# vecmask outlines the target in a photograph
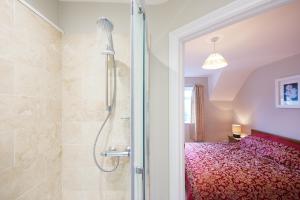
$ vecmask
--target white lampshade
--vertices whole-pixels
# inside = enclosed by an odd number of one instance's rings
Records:
[[[224,57],[221,54],[217,53],[213,53],[211,54],[210,54],[208,58],[205,61],[202,67],[204,69],[210,70],[219,69],[227,66],[228,64]]]
[[[237,124],[232,124],[232,133],[237,134],[235,135],[240,135],[241,133],[241,125]]]

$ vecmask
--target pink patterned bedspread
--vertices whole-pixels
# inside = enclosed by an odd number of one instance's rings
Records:
[[[276,199],[287,200],[293,200],[300,199],[300,152],[295,149],[259,138],[250,136],[237,143],[185,143],[186,169],[186,185],[188,200],[219,200],[223,199],[230,200],[272,200]]]

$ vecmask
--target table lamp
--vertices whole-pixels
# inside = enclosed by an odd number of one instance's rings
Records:
[[[237,124],[232,124],[232,129],[233,137],[236,138],[240,138],[241,136],[241,125]]]

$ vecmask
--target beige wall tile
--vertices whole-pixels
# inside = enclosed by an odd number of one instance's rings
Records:
[[[112,190],[110,191],[104,191],[101,195],[100,199],[118,200],[125,200],[130,199],[130,194],[128,192],[124,191],[116,191]]]
[[[69,190],[65,189],[64,188],[63,193],[62,199],[67,200],[85,200],[85,195],[86,197],[85,191],[79,190]],[[94,199],[92,200],[96,200],[98,199]]]
[[[0,199],[10,200],[14,200],[15,199],[22,194],[31,189],[42,182],[43,181],[43,177],[45,173],[45,163],[42,161],[41,161],[33,163],[29,168],[26,169],[18,167],[19,168],[12,168],[1,173],[0,176]]]
[[[61,192],[59,188],[53,184],[60,184],[58,180],[58,182],[54,182],[44,181],[44,182],[36,186],[28,191],[24,193],[19,197],[15,200],[43,200],[60,200],[61,198]]]
[[[48,44],[46,47],[46,51],[45,60],[46,66],[47,71],[54,73],[60,73],[61,75],[61,54],[60,37],[57,37],[53,42]]]
[[[60,46],[61,34],[47,23],[27,8],[17,1],[11,0],[1,0],[0,3],[0,78],[0,199],[7,200],[61,200],[62,196],[61,185],[61,104],[61,55]]]
[[[81,169],[79,168],[62,168],[62,183],[63,191],[66,190],[82,190],[81,171]]]
[[[46,70],[43,70],[43,76],[41,80],[41,94],[39,94],[43,97],[50,97],[51,99],[55,99],[60,101],[61,104],[61,95],[62,97],[61,90],[61,76],[60,72],[50,72]],[[49,95],[50,94],[52,95]]]
[[[60,161],[62,155],[61,140],[61,135],[60,137],[61,131],[61,127],[60,123],[54,123],[50,121],[40,122],[40,128],[38,136],[38,142],[37,144],[39,153],[47,163],[51,163],[51,167],[53,164],[53,167],[51,171],[55,170],[55,163]]]
[[[40,159],[43,157],[39,154],[38,147],[38,132],[33,128],[25,128],[23,129],[19,129],[16,131],[15,142],[15,166],[18,167],[26,169],[30,167]]]
[[[96,190],[91,190],[87,191],[83,190],[64,190],[63,193],[63,199],[66,200],[103,200],[101,199],[106,200],[102,198],[100,198],[100,191]]]
[[[62,143],[65,145],[76,144],[78,145],[83,144],[84,138],[84,137],[81,130],[81,122],[75,122],[63,121],[62,126]]]
[[[40,113],[41,117],[44,121],[57,122],[61,120],[61,101],[54,96],[46,97],[40,98],[41,105],[41,109]]]
[[[93,160],[92,151],[92,145],[86,146],[88,145],[63,145],[63,149],[62,166],[64,168],[73,168],[94,167],[95,165]]]
[[[4,170],[10,168],[12,168],[14,163],[14,135],[13,131],[7,131],[5,132],[0,132],[0,173]]]
[[[14,112],[15,117],[13,121],[14,125],[14,128],[18,129],[23,128],[27,128],[36,129],[38,124],[38,120],[41,119],[41,102],[39,98],[35,97],[16,96],[12,105],[10,106],[13,106]]]
[[[129,189],[130,182],[128,182],[130,178],[130,166],[129,159],[123,159],[120,164],[119,168],[113,173],[101,173],[100,182],[100,186],[101,190],[106,191],[111,191],[116,190],[116,191],[120,190],[124,190],[125,191]]]
[[[1,46],[0,51],[0,57],[3,58],[10,58],[12,57],[13,47],[12,49],[13,36],[12,38],[13,32],[13,3],[12,5],[13,0],[3,0],[1,1],[0,10],[0,42]]]
[[[46,47],[42,44],[36,41],[36,38],[32,37],[26,38],[25,37],[21,32],[20,35],[18,35],[14,37],[14,41],[13,58],[17,65],[20,66],[28,66],[32,67],[41,68],[45,67],[46,63]]]
[[[15,68],[15,92],[17,95],[34,96],[40,96],[42,90],[41,81],[43,79],[42,74],[43,74],[43,70],[35,67],[31,67],[31,65],[27,65],[24,63],[16,63]]]
[[[16,114],[14,106],[16,99],[15,97],[6,95],[1,95],[0,102],[0,131],[8,131],[13,130],[14,127],[16,123],[15,120]]]
[[[100,174],[99,170],[95,167],[86,167],[84,168],[63,168],[62,175],[62,180],[63,190],[95,190],[99,189],[99,178]]]
[[[100,121],[89,121],[87,122],[82,122],[81,125],[81,130],[83,138],[82,141],[84,144],[89,145],[93,144],[96,137],[100,129],[101,123]]]
[[[15,50],[14,51],[14,46],[15,46],[13,42],[12,32],[11,29],[9,29],[5,27],[1,26],[1,23],[0,26],[0,45],[1,43],[0,52],[0,57],[1,59],[12,60],[13,56],[14,57],[13,53]]]
[[[76,99],[74,98],[68,97],[69,100],[67,101],[63,95],[62,108],[62,120],[65,121],[80,121],[84,119],[84,115],[82,107],[82,102],[80,99]]]
[[[0,58],[0,94],[13,94],[14,92],[14,66],[12,62],[5,60]]]
[[[13,19],[13,0],[1,0],[0,3],[0,45],[1,43],[0,52],[0,57],[3,58],[9,58],[10,55],[11,57],[11,38]]]
[[[12,8],[13,4],[12,6],[13,1],[11,0],[2,0],[0,3],[0,24],[3,25],[5,24],[7,27],[11,26],[12,20],[12,12],[13,6]]]
[[[105,110],[105,106],[104,102],[100,101],[96,99],[88,99],[83,97],[82,103],[83,117],[83,121],[95,121],[97,120],[102,121],[104,120],[106,115]]]

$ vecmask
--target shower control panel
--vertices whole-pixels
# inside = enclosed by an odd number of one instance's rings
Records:
[[[101,156],[108,157],[129,157],[130,155],[130,147],[128,147],[124,150],[126,151],[118,151],[114,148],[111,148],[107,151],[102,152],[101,155]]]

